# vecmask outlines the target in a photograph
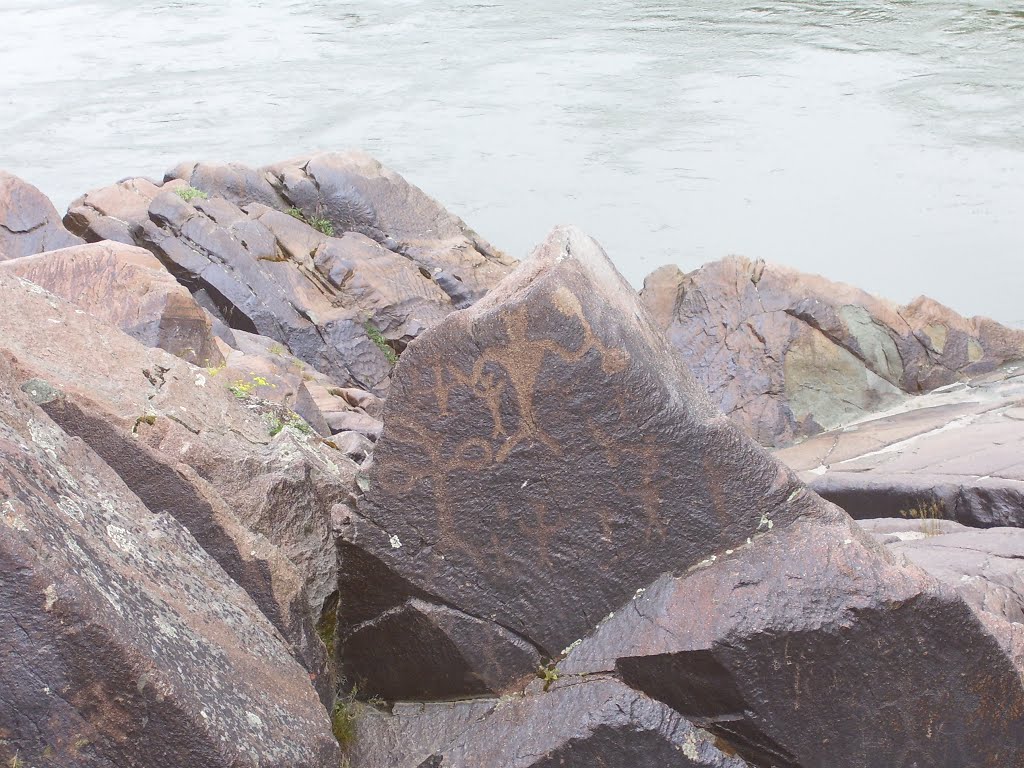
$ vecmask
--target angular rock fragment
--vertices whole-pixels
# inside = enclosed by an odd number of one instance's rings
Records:
[[[482,301],[429,330],[406,349],[385,409],[385,430],[376,446],[370,485],[358,515],[369,523],[345,535],[361,549],[434,601],[491,621],[533,644],[544,657],[555,656],[661,573],[691,566],[762,531],[802,515],[809,503],[804,497],[785,503],[800,487],[795,477],[767,458],[715,410],[649,320],[639,300],[593,241],[573,229],[556,230],[529,260]],[[364,568],[347,568],[342,559],[341,594],[375,591]],[[398,606],[407,596],[396,590],[395,602],[380,609]],[[505,682],[516,680],[519,671],[507,669]],[[382,639],[379,658],[386,658],[390,649]],[[342,624],[341,637],[353,628]]]
[[[590,768],[595,765],[610,768],[742,768],[747,764],[718,750],[711,735],[693,726],[669,708],[629,689],[617,680],[598,677],[589,680],[553,685],[548,693],[536,690],[524,696],[439,704],[397,704],[392,715],[366,709],[358,719],[351,764],[365,768]]]
[[[290,643],[294,654],[309,670],[326,701],[331,695],[332,682],[325,672],[325,650],[314,629],[336,589],[336,553],[331,534],[332,508],[343,505],[353,491],[356,465],[332,447],[295,429],[275,430],[274,411],[266,412],[260,402],[234,396],[204,369],[196,368],[159,349],[147,348],[110,325],[76,309],[39,287],[0,270],[0,305],[18,307],[18,312],[0,313],[0,352],[11,357],[27,390],[68,434],[79,437],[98,453],[154,513],[168,513],[184,525],[199,543],[250,595]]]
[[[1024,331],[1007,328],[987,318],[965,318],[924,296],[901,308],[854,288],[779,266],[732,256],[685,275],[676,266],[663,267],[647,277],[642,296],[655,321],[720,408],[764,445],[786,445],[796,438],[831,429],[896,404],[912,395],[993,370],[1004,363],[1024,359]]]
[[[192,296],[168,273],[151,253],[143,249],[110,241],[102,241],[94,244],[85,244],[3,262],[0,267],[29,280],[66,299],[78,307],[116,326],[148,347],[159,347],[194,364],[202,366],[220,366],[224,359],[214,341],[210,318],[196,303]]]
[[[0,354],[0,753],[2,764],[56,768],[160,765],[172,766],[337,768],[340,757],[327,717],[302,668],[289,655],[286,645],[257,607],[173,517],[151,513],[91,450],[63,433],[19,391],[19,377]]]
[[[1024,635],[1019,627],[974,611],[950,589],[936,583],[922,571],[895,567],[847,517],[822,502],[802,520],[780,527],[679,576],[666,575],[609,619],[559,667],[565,675],[615,671],[629,685],[662,702],[727,743],[752,764],[788,768],[807,766],[1008,766],[1024,761]]]
[[[385,394],[394,357],[413,337],[454,309],[476,300],[508,271],[515,262],[492,248],[437,203],[374,160],[359,153],[318,155],[257,170],[235,165],[185,164],[171,171],[163,186],[135,178],[88,194],[71,204],[66,224],[90,240],[107,238],[133,242],[152,251],[175,277],[193,292],[198,302],[233,329],[270,337],[339,384]]]
[[[60,216],[48,198],[34,186],[11,174],[0,170],[0,261],[22,257],[60,248],[81,244],[82,239],[73,235],[65,229],[61,222]]]

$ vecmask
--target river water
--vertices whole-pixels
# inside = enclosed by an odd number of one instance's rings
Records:
[[[599,239],[634,285],[663,262],[689,269],[732,252],[775,261],[852,283],[901,302],[925,292],[967,314],[982,313],[1013,324],[1024,322],[1024,8],[1020,0],[791,0],[484,2],[421,0],[342,2],[231,0],[96,1],[0,0],[0,165],[40,186],[62,208],[82,191],[131,175],[156,175],[185,158],[262,164],[318,149],[364,148],[431,193],[499,247],[521,257],[556,223],[577,223]]]

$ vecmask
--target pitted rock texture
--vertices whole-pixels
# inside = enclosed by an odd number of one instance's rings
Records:
[[[597,677],[568,684],[555,683],[548,692],[536,691],[502,700],[483,700],[438,704],[398,704],[391,715],[368,709],[359,717],[352,764],[361,768],[603,768],[743,768],[747,764],[718,750],[711,735],[693,726],[670,709],[609,678]]]
[[[399,364],[392,393],[385,406],[385,428],[375,450],[367,493],[343,535],[341,593],[378,595],[374,616],[415,597],[493,622],[535,646],[541,656],[554,657],[662,572],[690,568],[715,552],[738,546],[768,525],[800,517],[812,504],[793,475],[768,457],[714,408],[652,323],[633,289],[619,276],[597,244],[574,229],[558,229],[520,268],[472,308],[449,316],[410,345]],[[402,640],[398,626],[377,641],[380,664]],[[502,677],[490,675],[497,689],[518,679],[518,669],[507,668]],[[352,617],[342,611],[339,641],[355,629]],[[345,548],[366,552],[365,557],[345,557]]]
[[[63,432],[19,390],[20,377],[0,354],[0,756],[2,764],[45,768],[181,766],[336,768],[341,758],[325,712],[309,684],[307,673],[292,659],[284,642],[257,607],[175,519],[151,512],[88,447]]]
[[[860,290],[780,266],[730,257],[685,274],[673,265],[659,269],[647,277],[642,295],[658,326],[719,407],[764,446],[781,446],[801,437],[828,430],[899,403],[909,394],[924,392],[993,370],[1005,363],[1024,359],[1024,331],[1007,328],[987,318],[965,318],[924,296],[903,308],[876,298]]]
[[[61,222],[60,216],[48,198],[34,186],[11,174],[0,170],[0,261],[19,258],[47,251],[81,244],[83,240],[67,231]]]
[[[0,267],[29,280],[66,299],[81,309],[114,325],[147,346],[158,347],[199,366],[218,366],[224,363],[223,356],[214,341],[211,320],[186,289],[175,280],[151,253],[143,249],[110,241],[101,241],[57,250],[0,263]]]
[[[624,682],[663,703],[728,743],[752,765],[779,768],[887,766],[972,766],[994,768],[1024,762],[1024,634],[1021,627],[970,607],[952,590],[916,568],[900,568],[844,514],[819,499],[805,517],[754,537],[750,544],[725,552],[678,577],[667,574],[609,618],[558,667],[563,676],[616,672]]]
[[[952,521],[908,518],[883,518],[860,521],[860,525],[885,544],[888,550],[908,562],[920,567],[958,591],[970,605],[1024,625],[1024,530],[1017,528],[993,528],[975,531]]]
[[[270,337],[340,385],[386,394],[393,358],[410,340],[451,311],[475,301],[508,272],[515,261],[492,248],[431,198],[360,152],[316,155],[255,170],[235,165],[185,164],[171,171],[162,185],[137,178],[86,194],[72,204],[64,222],[88,240],[111,239],[137,244],[152,251],[175,277],[193,292],[199,302],[231,328]],[[187,202],[175,193],[190,185],[204,193]]]
[[[776,453],[777,457],[799,473],[812,489],[859,519],[920,514],[954,520],[973,527],[1024,526],[1024,388],[1024,376],[1019,368],[998,371],[983,377],[913,399],[897,409],[814,437]]]
[[[326,700],[333,685],[325,671],[325,649],[313,629],[336,590],[337,559],[332,534],[332,515],[353,493],[356,464],[330,445],[289,425],[275,432],[277,413],[270,405],[246,395],[240,398],[228,390],[228,383],[157,348],[146,348],[125,334],[29,282],[0,270],[0,304],[19,308],[17,312],[0,313],[0,352],[11,356],[29,393],[67,433],[81,438],[103,458],[154,513],[169,513],[183,524],[200,544],[252,597],[290,643],[295,655],[309,670]]]

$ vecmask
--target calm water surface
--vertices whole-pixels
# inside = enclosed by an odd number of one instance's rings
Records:
[[[0,0],[0,165],[40,186],[62,208],[81,192],[128,175],[156,175],[183,159],[234,160],[257,165],[316,149],[365,148],[430,192],[500,247],[522,256],[557,222],[578,223],[601,241],[628,278],[638,285],[649,271],[669,261],[688,269],[731,252],[764,258],[855,283],[900,302],[925,292],[962,310],[1020,324],[1024,313],[1024,4],[1008,0],[785,0],[690,2],[461,2],[426,0],[345,2]]]

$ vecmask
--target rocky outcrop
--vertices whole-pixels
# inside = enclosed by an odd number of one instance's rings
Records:
[[[914,399],[896,409],[831,432],[824,433],[776,453],[777,457],[795,470],[818,493],[837,504],[857,519],[919,515],[949,519],[974,527],[1024,526],[1024,407],[1024,377],[1019,370],[1006,370]]]
[[[0,617],[0,763],[51,768],[138,766],[285,767],[336,768],[340,759],[327,716],[309,685],[307,674],[290,656],[284,642],[256,606],[174,518],[148,510],[88,447],[66,435],[20,391],[22,378],[0,354]]]
[[[985,318],[965,318],[924,296],[902,308],[851,287],[775,265],[730,256],[685,275],[676,267],[663,267],[647,277],[642,296],[655,321],[718,406],[763,445],[776,446],[844,424],[900,403],[907,395],[920,393],[994,370],[1004,363],[1024,359],[1024,331],[1009,329]]]
[[[11,356],[32,396],[68,434],[81,438],[103,458],[152,512],[172,515],[254,600],[290,643],[294,654],[310,671],[326,701],[330,699],[332,683],[325,671],[325,650],[314,630],[323,613],[330,613],[336,588],[337,559],[331,533],[332,519],[353,491],[356,465],[333,446],[300,430],[305,422],[284,422],[276,410],[247,392],[232,392],[205,369],[196,368],[159,349],[145,347],[110,325],[75,308],[37,286],[0,270],[0,303],[19,310],[0,314],[0,352]]]
[[[88,240],[112,239],[147,247],[196,297],[199,302],[231,328],[270,337],[337,384],[386,394],[393,359],[413,337],[454,309],[470,304],[507,273],[514,261],[496,251],[424,193],[364,154],[322,154],[256,170],[234,165],[185,164],[172,171],[161,186],[138,178],[86,194],[72,204],[64,222]]]
[[[526,695],[502,700],[487,699],[437,704],[398,704],[391,715],[368,709],[358,718],[352,765],[366,768],[589,768],[593,766],[618,766],[634,768],[742,768],[747,764],[738,758],[728,756],[715,746],[713,737],[689,723],[671,709],[636,692],[615,679],[596,677],[567,684],[555,683],[546,693],[538,687]]]
[[[544,702],[555,682],[582,696],[602,679],[617,679],[642,694],[633,712],[661,702],[754,766],[940,765],[1003,766],[1024,762],[1024,633],[988,611],[974,612],[958,594],[919,569],[902,567],[838,508],[820,499],[716,411],[596,244],[575,230],[560,229],[486,298],[422,334],[403,354],[385,411],[385,424],[356,513],[341,522],[341,593],[360,597],[339,607],[339,660],[364,696],[390,684],[390,664],[422,669],[419,697],[434,700],[488,691],[507,694],[497,712],[423,708],[435,720],[397,717],[381,727],[380,748],[414,765],[467,764],[480,748],[496,766],[511,707],[545,714],[525,731],[546,740],[536,749],[516,730],[523,765],[552,765],[565,737],[586,753],[589,736],[577,736],[578,707],[569,699],[556,717]],[[569,656],[528,685],[515,657],[484,653],[496,645],[481,628],[489,623],[492,633],[530,645],[542,659]],[[643,755],[672,739],[635,724],[604,729],[600,717],[589,721],[615,744],[640,731]],[[467,672],[479,688],[466,690]]]
[[[912,564],[921,567],[936,578],[957,590],[969,604],[980,610],[988,611],[1009,621],[1024,624],[1024,543],[1024,530],[1016,528],[971,529],[951,521],[929,519],[886,518],[860,521],[861,525],[899,557]]]
[[[61,223],[60,216],[48,198],[34,186],[8,173],[0,171],[0,261],[17,258],[56,249],[81,244],[82,240],[68,232]]]
[[[199,366],[218,366],[223,364],[223,356],[215,343],[210,318],[195,301],[189,292],[172,277],[152,254],[143,249],[110,241],[70,247],[0,263],[0,267],[29,280],[66,299],[81,309],[114,325],[147,346],[158,347]]]

